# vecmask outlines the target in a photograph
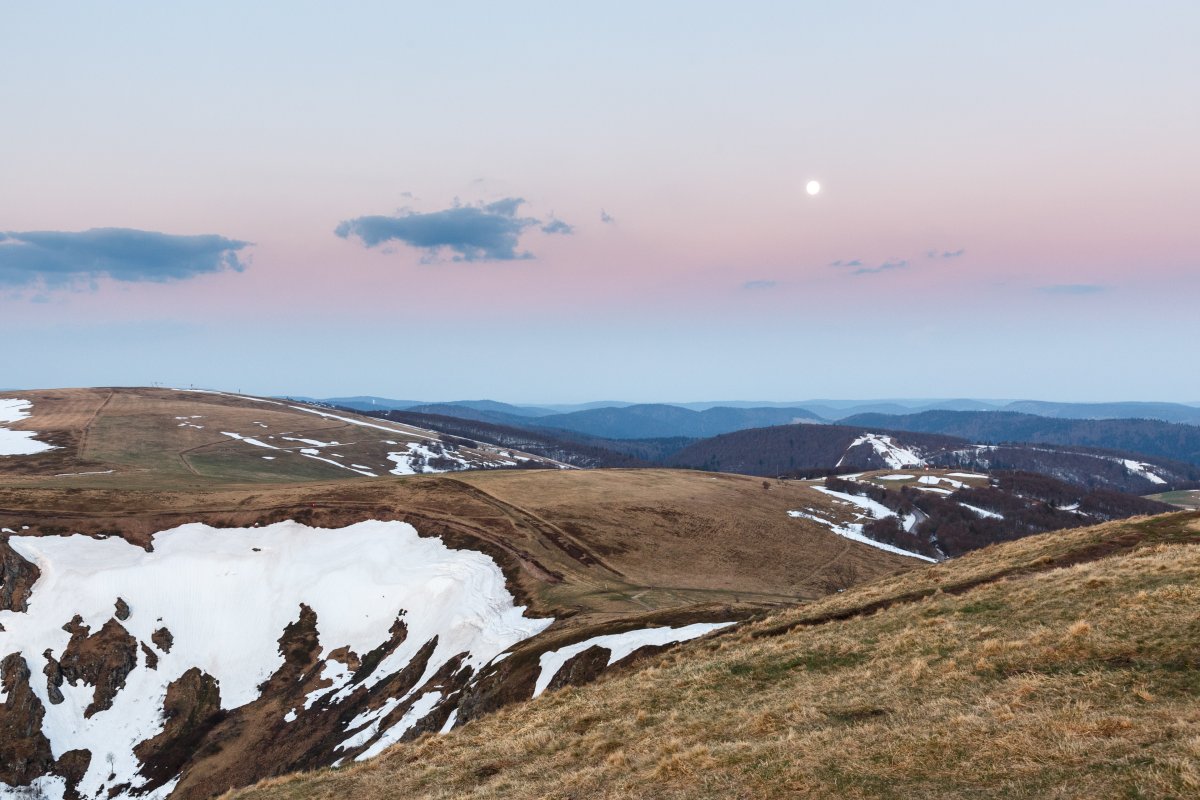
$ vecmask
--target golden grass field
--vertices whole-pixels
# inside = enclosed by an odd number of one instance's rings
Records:
[[[230,795],[230,800],[332,800],[336,798],[758,798],[799,797],[876,798],[1182,798],[1200,794],[1200,513],[1186,512],[1033,537],[871,583],[673,650],[646,667],[609,675],[586,687],[568,688],[507,708],[443,736],[425,736],[362,765],[270,780]]]
[[[34,431],[58,448],[35,456],[0,459],[0,481],[68,487],[199,488],[235,484],[275,484],[362,477],[362,472],[385,476],[397,465],[388,459],[389,452],[402,451],[411,442],[438,441],[438,433],[298,403],[207,392],[149,388],[87,388],[3,393],[7,397],[30,400],[33,415],[11,427]],[[485,464],[503,461],[490,448],[464,449],[465,457]],[[232,438],[229,433],[255,438],[270,448]],[[325,413],[367,424],[359,425],[321,415]],[[534,462],[551,462],[532,456]]]

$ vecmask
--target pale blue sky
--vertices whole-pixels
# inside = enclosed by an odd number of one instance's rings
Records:
[[[1200,48],[1200,5],[1188,2],[560,3],[205,3],[7,7],[0,30],[0,326],[0,387],[184,382],[264,393],[558,401],[837,396],[1021,396],[1060,399],[1200,399],[1189,351],[1200,337]],[[468,237],[460,244],[410,234],[432,222],[478,220],[487,204],[512,199],[514,240],[484,245],[468,224],[437,235]],[[333,233],[345,221],[394,216],[405,236],[377,243]],[[543,231],[556,219],[574,228],[564,236]],[[812,199],[802,189],[814,177],[825,189]],[[77,236],[96,227],[140,232]]]

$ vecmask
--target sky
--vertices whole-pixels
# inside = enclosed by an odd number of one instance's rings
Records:
[[[1192,2],[816,2],[208,3],[9,4],[0,25],[0,388],[167,384],[270,394],[555,402],[910,397],[1023,397],[1058,400],[1200,400],[1200,146],[1200,4]]]

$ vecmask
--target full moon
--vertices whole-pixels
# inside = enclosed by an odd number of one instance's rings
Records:
[[[821,186],[819,182],[815,180],[811,180],[806,185],[806,191],[808,195],[813,196],[817,195],[820,192]]]

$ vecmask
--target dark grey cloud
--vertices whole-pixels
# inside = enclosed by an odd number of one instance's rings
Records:
[[[774,280],[751,280],[743,283],[742,288],[745,290],[766,290],[774,288],[779,284]]]
[[[1078,296],[1099,294],[1108,290],[1108,288],[1102,285],[1092,284],[1060,284],[1038,287],[1038,291],[1048,294],[1057,295],[1074,295]]]
[[[932,259],[951,259],[960,257],[965,254],[965,248],[959,248],[953,251],[947,250],[940,251],[938,250],[930,250],[926,252],[926,257]]]
[[[541,228],[542,232],[549,234],[560,234],[569,235],[574,233],[574,226],[558,219],[549,219]]]
[[[82,284],[94,285],[97,280],[104,278],[127,282],[167,282],[228,270],[242,272],[247,265],[239,253],[251,243],[213,235],[177,235],[122,228],[99,228],[80,232],[46,231],[17,232],[9,231],[0,233],[0,285],[57,288]]]
[[[830,266],[835,267],[861,267],[863,263],[860,259],[844,260],[839,260],[841,259],[831,262]]]
[[[542,226],[546,233],[569,233],[573,230],[570,225],[559,220],[543,221],[533,217],[518,216],[517,212],[524,203],[523,198],[505,198],[491,203],[467,206],[459,205],[444,210],[426,213],[404,211],[395,216],[366,216],[343,221],[334,231],[341,238],[357,237],[365,246],[371,248],[389,242],[400,242],[426,252],[425,261],[434,261],[444,252],[450,252],[452,261],[502,261],[534,258],[530,252],[518,250],[520,237],[528,227]]]

